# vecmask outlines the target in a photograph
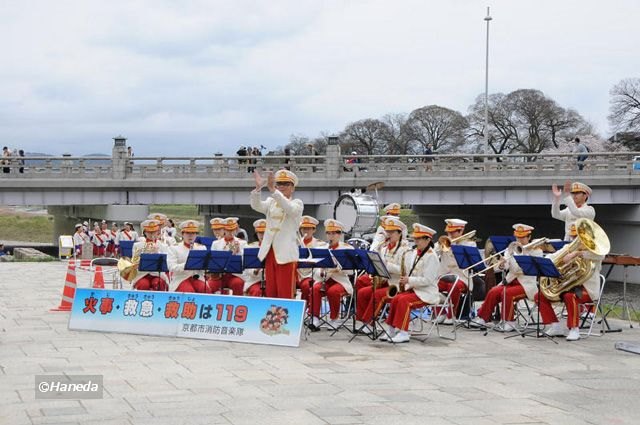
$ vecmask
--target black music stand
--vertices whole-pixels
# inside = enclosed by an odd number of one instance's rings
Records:
[[[538,292],[538,297],[540,297],[540,284],[539,282],[541,277],[558,278],[562,276],[551,259],[543,257],[520,255],[516,255],[514,258],[522,270],[524,275],[532,276],[536,276],[536,281]],[[525,330],[520,334],[523,338],[534,332],[536,338],[544,337],[552,341],[557,344],[558,342],[548,335],[541,331],[540,326],[540,316],[539,301],[537,307],[537,321],[535,329]]]
[[[313,273],[316,268],[334,268],[336,264],[334,262],[330,250],[326,248],[313,248],[299,247],[299,258],[297,266],[298,268],[307,269],[311,269],[311,284],[309,294],[309,304],[307,307],[307,331],[318,331],[312,322],[313,318],[312,312],[313,298],[313,287],[315,283],[313,279]],[[322,322],[326,323],[326,320],[321,319]]]
[[[459,268],[467,271],[467,283],[468,281],[467,292],[465,302],[469,304],[469,311],[465,323],[465,328],[471,328],[470,323],[472,319],[473,306],[474,302],[472,289],[473,283],[473,279],[472,278],[473,272],[480,272],[485,268],[483,259],[478,248],[474,246],[456,245],[452,245],[451,250],[457,263]],[[459,306],[460,310],[457,319],[459,320],[462,318],[463,306]],[[486,331],[486,329],[480,328],[481,330]],[[453,313],[451,317],[456,317]],[[458,326],[455,322],[453,326]]]
[[[243,251],[243,269],[260,269],[262,276],[260,282],[260,288],[262,297],[265,297],[266,286],[265,285],[264,267],[265,267],[264,261],[261,261],[258,257],[259,248],[245,248]]]
[[[167,263],[167,254],[161,253],[144,253],[140,255],[140,261],[138,269],[140,271],[153,272],[157,272],[159,277],[162,272],[168,273],[169,271]],[[168,290],[168,283],[167,288]]]
[[[335,258],[340,264],[343,270],[362,270],[375,277],[390,278],[390,274],[378,252],[358,249],[346,249],[333,251]],[[373,288],[371,301],[373,317],[372,320],[372,332],[367,335],[361,332],[364,328],[368,326],[365,322],[360,328],[355,329],[355,315],[353,323],[353,335],[349,342],[353,341],[359,334],[365,335],[373,340],[377,339],[379,335],[378,328],[384,333],[389,336],[384,327],[380,324],[375,316],[375,293],[377,288]],[[354,289],[355,301],[357,303],[357,296]]]

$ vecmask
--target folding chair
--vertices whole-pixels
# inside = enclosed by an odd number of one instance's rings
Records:
[[[592,336],[593,327],[599,316],[601,327],[599,334],[594,334],[594,336],[602,336],[605,332],[606,319],[601,304],[602,297],[607,279],[600,273],[600,286],[597,300],[579,305],[588,307],[584,315],[581,319],[579,327],[582,329],[586,329],[586,322],[590,321],[587,332],[581,332],[581,336],[583,335],[587,337]],[[591,311],[593,308],[593,315],[591,315]]]
[[[420,322],[420,330],[416,333],[412,331],[412,337],[415,336],[419,338],[415,338],[423,343],[429,338],[435,327],[438,337],[449,340],[456,340],[457,336],[457,326],[451,326],[451,331],[448,333],[453,333],[453,336],[447,336],[441,333],[440,329],[441,323],[439,323],[440,317],[446,317],[447,309],[453,308],[451,301],[451,295],[449,292],[447,295],[441,294],[441,299],[439,304],[431,304],[414,310],[415,314],[414,319]],[[428,309],[430,312],[429,319],[425,319],[425,315]],[[428,328],[426,332],[424,332],[424,325],[427,324]]]
[[[113,289],[122,289],[122,284],[118,268],[117,267],[118,263],[118,259],[114,258],[104,258],[100,257],[92,260],[90,264],[90,269],[91,277],[90,286],[93,287],[95,279],[96,266],[101,266],[103,269],[103,276],[106,284],[111,284]]]

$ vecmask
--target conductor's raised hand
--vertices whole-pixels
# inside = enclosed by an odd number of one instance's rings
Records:
[[[561,197],[562,192],[560,188],[554,183],[552,186],[552,192],[554,196],[554,197],[559,198]]]
[[[571,181],[567,180],[564,184],[563,190],[567,196],[568,195],[569,195],[571,191]]]
[[[267,175],[267,187],[270,192],[274,192],[275,190],[275,180],[274,173],[270,171]]]
[[[253,175],[254,173],[254,178],[256,186],[256,190],[260,190],[264,185],[264,180],[260,174],[257,170],[254,170]]]

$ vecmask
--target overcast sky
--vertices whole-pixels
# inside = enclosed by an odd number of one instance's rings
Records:
[[[565,107],[575,108],[605,136],[610,132],[606,121],[610,88],[622,78],[639,77],[638,28],[640,1],[555,0],[519,1],[424,0],[262,1],[19,1],[3,0],[0,4],[0,45],[3,51],[0,72],[0,120],[2,144],[32,152],[87,154],[111,152],[113,135],[126,135],[137,156],[182,156],[234,154],[240,144],[273,147],[286,144],[291,133],[317,136],[321,132],[339,132],[347,123],[366,118],[378,118],[387,113],[408,112],[425,105],[437,104],[464,112],[484,90],[486,6],[491,6],[490,49],[490,92],[508,92],[521,88],[537,88]]]

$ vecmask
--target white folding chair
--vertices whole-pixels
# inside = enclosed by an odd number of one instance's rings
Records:
[[[455,324],[452,326],[446,326],[451,330],[447,333],[454,335],[452,336],[443,334],[440,329],[441,325],[439,318],[447,316],[447,310],[453,308],[451,301],[451,295],[449,292],[446,296],[440,293],[441,299],[438,304],[431,304],[414,310],[415,314],[413,319],[419,321],[420,326],[420,330],[416,332],[412,332],[412,336],[416,336],[419,341],[424,343],[430,336],[435,328],[438,337],[449,340],[456,340],[457,336],[457,327]],[[424,318],[426,311],[430,309],[431,312],[428,319]],[[427,328],[425,333],[425,324]]]
[[[588,307],[580,321],[580,329],[586,329],[586,322],[589,321],[588,331],[584,332],[581,331],[581,336],[589,337],[590,336],[602,336],[605,332],[605,319],[601,303],[602,297],[607,279],[600,273],[600,286],[597,300],[587,303],[585,303],[579,305]],[[596,334],[593,334],[593,329],[594,325],[599,319],[601,326],[600,332]]]

